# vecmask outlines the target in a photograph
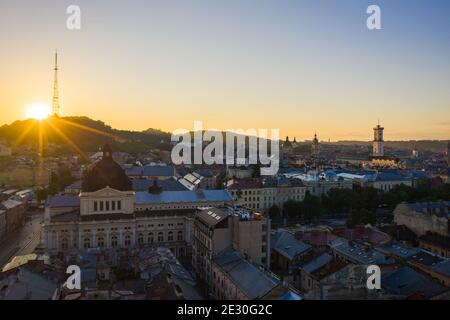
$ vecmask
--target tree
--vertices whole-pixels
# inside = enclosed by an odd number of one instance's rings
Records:
[[[347,219],[347,227],[352,228],[353,228],[357,225],[364,224],[362,225],[370,224],[374,225],[376,222],[376,216],[374,212],[370,210],[364,209],[352,209]]]
[[[297,201],[293,200],[289,200],[283,204],[283,213],[284,217],[295,218],[296,218],[300,217],[301,211],[301,203]]]
[[[301,203],[300,207],[301,209],[301,216],[308,220],[314,220],[319,218],[323,210],[323,207],[320,198],[312,195],[308,192],[307,192],[304,199]]]
[[[275,204],[270,207],[268,212],[271,219],[279,217],[281,212],[280,208],[276,205]]]
[[[48,192],[47,189],[43,188],[40,188],[36,190],[36,193],[37,199],[40,203],[41,202],[46,200],[48,196]]]

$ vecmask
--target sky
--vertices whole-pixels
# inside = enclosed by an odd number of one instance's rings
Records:
[[[203,129],[279,129],[282,137],[289,136],[298,140],[311,139],[316,131],[320,140],[371,140],[378,120],[385,126],[385,140],[450,139],[450,1],[438,0],[340,0],[125,0],[1,0],[0,8],[0,125],[26,118],[27,108],[35,102],[51,103],[53,84],[53,55],[56,48],[59,53],[59,89],[62,116],[87,116],[120,129],[142,130],[152,128],[170,131],[181,128],[193,130],[195,120],[203,121]],[[73,3],[81,7],[81,30],[67,30],[67,7]],[[367,8],[372,3],[381,8],[381,30],[369,30],[366,26]]]

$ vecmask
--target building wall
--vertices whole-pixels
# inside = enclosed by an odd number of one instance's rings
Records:
[[[419,240],[419,247],[426,250],[441,256],[450,258],[450,249],[448,248],[444,248],[430,243],[424,242]]]
[[[192,255],[192,263],[196,272],[211,288],[212,282],[212,259],[215,254],[229,247],[240,252],[254,262],[269,269],[270,263],[270,255],[268,252],[270,249],[270,220],[264,217],[260,220],[242,221],[236,216],[230,216],[215,226],[210,226],[198,218],[195,219],[193,230]]]
[[[411,187],[413,186],[412,180],[391,180],[387,181],[376,181],[368,183],[367,184],[367,185],[379,190],[386,192],[390,191],[392,189],[397,186],[403,185]]]
[[[234,283],[227,273],[222,270],[219,266],[214,263],[212,265],[212,275],[211,292],[214,299],[223,300],[249,300],[249,297],[239,289],[238,285]]]
[[[406,204],[402,203],[395,208],[394,213],[394,222],[398,225],[405,225],[410,229],[418,236],[424,235],[429,231],[437,233],[441,235],[448,236],[448,218],[444,217],[439,217],[436,215],[421,212],[419,213],[415,211],[410,209]]]
[[[231,195],[236,203],[249,209],[266,211],[270,209],[273,205],[277,205],[278,207],[282,208],[285,202],[289,200],[301,201],[304,199],[306,192],[306,187],[281,187],[277,188],[258,188],[252,189],[230,190]]]
[[[232,216],[233,230],[233,241],[232,245],[234,249],[241,252],[244,256],[248,256],[252,261],[269,269],[270,265],[270,220],[266,219],[246,221],[242,221],[236,216]]]
[[[330,180],[320,180],[316,181],[304,181],[304,183],[307,187],[307,189],[312,195],[316,196],[320,196],[329,192],[329,190],[334,189],[352,189],[353,185],[352,181],[346,180],[340,180],[336,181]]]
[[[6,235],[6,211],[2,210],[0,210],[0,240],[4,238]]]
[[[185,256],[190,254],[191,236],[192,221],[189,217],[181,216],[151,217],[139,218],[127,220],[120,220],[112,221],[108,220],[100,221],[82,222],[48,223],[44,224],[43,237],[45,248],[50,251],[63,251],[72,248],[88,249],[95,248],[129,248],[137,246],[164,246],[170,248],[178,256]]]
[[[6,232],[7,234],[12,232],[17,229],[21,226],[23,222],[26,209],[26,203],[22,203],[12,208],[5,210],[6,222]]]

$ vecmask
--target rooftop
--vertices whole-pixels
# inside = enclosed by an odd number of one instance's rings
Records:
[[[375,250],[365,246],[340,238],[332,242],[331,246],[333,250],[349,258],[349,259],[361,264],[378,264],[382,265],[393,264],[394,260]]]
[[[415,294],[421,294],[426,298],[430,298],[448,290],[448,289],[425,275],[409,267],[401,267],[383,276],[381,283],[383,289],[393,294],[408,296]]]
[[[233,251],[230,249],[226,249],[218,253],[213,259],[213,263],[217,264],[233,281],[246,296],[250,299],[256,299],[261,298],[268,294],[272,290],[278,286],[279,282],[278,280],[262,272],[254,265],[244,259],[238,251]]]
[[[294,259],[297,255],[302,254],[310,250],[312,246],[300,240],[297,240],[293,234],[285,230],[274,232],[271,236],[271,245],[272,249],[289,259]]]
[[[199,190],[197,191],[164,191],[159,194],[152,194],[148,192],[136,192],[135,197],[135,205],[156,204],[184,203],[203,202],[233,202],[231,197],[227,190]]]
[[[74,207],[79,207],[80,205],[80,199],[78,195],[57,195],[55,196],[51,196],[47,199],[46,206],[50,208],[55,208]]]

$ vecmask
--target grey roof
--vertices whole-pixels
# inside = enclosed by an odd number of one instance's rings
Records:
[[[365,246],[355,243],[351,243],[344,239],[341,238],[334,240],[331,244],[332,249],[339,253],[356,262],[362,264],[378,264],[385,265],[392,264],[395,262],[393,258],[389,258],[385,255],[375,250]]]
[[[2,298],[5,300],[51,300],[57,288],[57,283],[49,280],[45,278],[39,274],[25,268],[20,268],[16,275],[11,275],[10,278],[15,278],[15,281],[11,281],[8,285],[8,290],[5,291]]]
[[[197,213],[197,217],[198,217],[202,220],[209,225],[215,225],[229,216],[229,212],[225,210],[218,208],[210,208],[201,210]]]
[[[391,254],[404,259],[412,256],[420,251],[420,249],[406,246],[406,245],[401,244],[399,243],[389,242],[384,244],[377,247],[376,246],[376,250],[380,251],[382,253],[387,254]]]
[[[310,250],[312,246],[300,240],[297,240],[293,234],[285,230],[281,230],[271,235],[271,243],[272,249],[276,251],[286,257],[290,259],[294,259],[298,255]]]
[[[0,209],[6,209],[6,210],[14,208],[23,204],[22,202],[11,199],[9,199],[0,203]]]
[[[52,196],[47,199],[46,206],[52,208],[73,207],[79,207],[80,205],[80,198],[76,195],[55,195],[57,196]]]
[[[427,298],[430,298],[448,290],[447,288],[423,274],[416,271],[409,267],[402,267],[382,276],[381,282],[382,288],[394,294],[406,296],[417,293],[422,294]]]
[[[321,268],[331,262],[333,258],[331,255],[325,252],[318,256],[317,257],[301,266],[302,267],[300,268],[309,273],[311,273]]]
[[[66,189],[81,189],[82,183],[82,182],[83,181],[79,180],[72,183],[72,184],[65,188]]]
[[[255,299],[263,297],[276,287],[279,285],[279,280],[269,276],[261,271],[254,265],[244,259],[238,251],[234,251],[231,249],[225,249],[217,254],[213,259],[213,263],[217,264],[232,280],[239,288],[243,292],[251,299]]]
[[[438,216],[449,217],[450,219],[450,201],[441,201],[437,202],[432,202],[410,203],[402,203],[402,204],[407,206],[409,209],[419,213],[423,213],[436,215]]]
[[[232,202],[232,199],[230,195],[227,190],[199,190],[195,191],[164,191],[160,194],[152,194],[148,192],[136,192],[135,197],[135,204],[157,204],[162,203],[166,204],[173,203],[186,203],[199,202],[197,203],[206,202]]]
[[[413,255],[411,255],[408,259],[408,261],[426,266],[430,267],[434,267],[436,265],[440,263],[445,262],[445,259],[436,255],[430,253],[424,250],[421,250]]]

